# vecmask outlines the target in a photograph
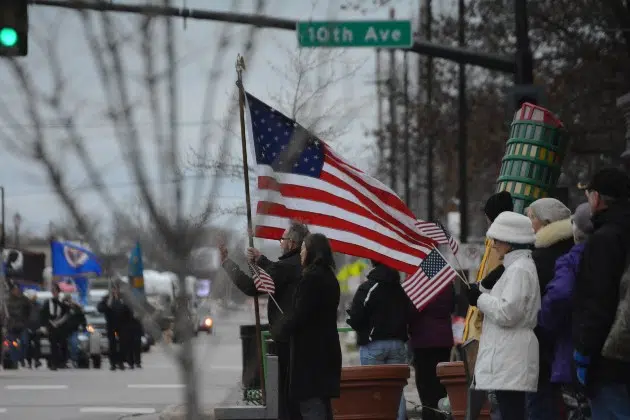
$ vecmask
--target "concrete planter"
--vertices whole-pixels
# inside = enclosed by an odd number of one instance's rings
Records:
[[[447,392],[451,408],[451,415],[454,420],[465,419],[466,409],[467,408],[468,386],[464,364],[463,362],[444,362],[438,364],[436,368],[437,375]],[[491,419],[487,402],[480,414],[479,419]]]
[[[396,420],[402,392],[410,376],[410,369],[408,365],[374,365],[372,366],[354,366],[342,368],[341,385],[341,394],[339,399],[333,400],[334,420]]]

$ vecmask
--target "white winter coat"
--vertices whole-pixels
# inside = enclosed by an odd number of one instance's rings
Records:
[[[516,250],[506,254],[503,261],[505,271],[490,292],[482,288],[483,292],[478,300],[477,306],[484,316],[475,370],[475,388],[482,390],[536,391],[539,371],[539,345],[533,330],[537,323],[537,315],[541,305],[541,298],[536,269],[529,250]]]

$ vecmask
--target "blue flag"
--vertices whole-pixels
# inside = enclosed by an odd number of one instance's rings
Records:
[[[143,267],[142,254],[141,247],[138,241],[133,249],[132,249],[129,260],[128,276],[130,285],[135,294],[140,297],[144,297],[144,288]]]
[[[86,274],[91,274],[102,275],[102,268],[95,254],[87,249],[81,247],[67,242],[51,241],[51,255],[53,276],[68,276],[75,277]]]
[[[89,288],[89,279],[85,277],[75,277],[74,280],[75,285],[78,296],[78,303],[83,307],[88,304]]]

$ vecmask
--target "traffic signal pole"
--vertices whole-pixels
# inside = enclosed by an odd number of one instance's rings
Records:
[[[257,27],[296,31],[297,20],[278,18],[268,16],[226,12],[220,12],[196,9],[145,5],[140,6],[127,4],[99,2],[89,2],[81,0],[30,0],[29,4],[79,10],[106,11],[158,16],[179,17],[185,19],[206,20],[230,23],[252,25]],[[471,51],[463,48],[446,46],[418,40],[407,51],[432,57],[445,59],[507,73],[516,73],[516,64],[514,59],[494,54]]]

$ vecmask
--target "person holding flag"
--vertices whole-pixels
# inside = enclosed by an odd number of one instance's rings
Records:
[[[224,244],[220,246],[220,254],[222,266],[234,284],[244,293],[249,296],[268,294],[273,301],[267,308],[270,327],[272,329],[283,313],[291,311],[295,289],[301,277],[300,249],[305,238],[309,233],[308,226],[298,223],[292,223],[290,227],[286,229],[280,240],[282,255],[275,263],[271,261],[254,248],[249,248],[247,252],[250,269],[252,273],[251,277],[242,271],[237,264],[228,257],[228,250]],[[289,399],[289,385],[286,381],[289,373],[289,342],[276,342],[276,349],[278,357],[280,389],[279,398],[279,405],[280,409],[279,420],[297,420],[301,419],[299,407]]]

